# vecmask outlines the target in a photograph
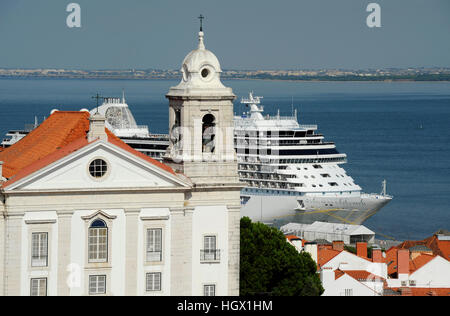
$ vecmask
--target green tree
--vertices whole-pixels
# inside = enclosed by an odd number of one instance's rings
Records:
[[[300,253],[291,245],[287,242],[285,237],[278,229],[270,227],[261,223],[252,223],[248,217],[241,218],[240,257],[240,295],[252,295],[295,296],[317,296],[322,294],[324,290],[317,272],[316,264],[308,253],[304,252]]]

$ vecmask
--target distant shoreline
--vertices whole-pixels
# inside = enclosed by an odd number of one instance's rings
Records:
[[[332,69],[310,70],[306,69],[274,70],[240,70],[226,69],[221,72],[221,78],[224,80],[258,80],[275,81],[308,82],[427,82],[437,82],[442,81],[446,82],[450,81],[450,68],[444,67],[433,67],[429,68],[412,68],[400,69],[396,68],[376,69],[355,70],[341,69]],[[96,70],[74,69],[39,68],[32,69],[20,68],[0,68],[0,78],[18,79],[74,79],[81,80],[85,79],[98,80],[180,80],[182,76],[181,71],[176,69],[106,69]]]
[[[355,78],[350,79],[344,78],[340,79],[322,78],[310,78],[306,79],[302,78],[295,79],[291,78],[271,78],[235,77],[222,77],[223,80],[247,80],[256,81],[301,82],[378,82],[382,83],[397,82],[450,82],[450,78],[440,79],[413,79],[395,78],[391,79],[379,78],[363,78],[359,79]],[[180,77],[173,77],[155,78],[149,77],[145,78],[137,77],[113,77],[91,76],[82,76],[78,77],[74,76],[8,76],[0,75],[0,79],[25,80],[31,80],[35,79],[40,80],[109,80],[125,80],[148,81],[159,81],[180,80]]]

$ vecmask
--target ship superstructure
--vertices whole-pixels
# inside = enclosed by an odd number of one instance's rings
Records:
[[[260,98],[250,93],[249,98],[242,99],[241,103],[247,105],[250,111],[234,118],[235,136],[235,145],[238,158],[240,179],[248,185],[241,193],[242,215],[263,222],[271,222],[294,216],[302,223],[311,223],[315,221],[340,222],[359,224],[372,215],[393,198],[385,194],[365,194],[341,166],[347,162],[347,156],[337,150],[335,144],[324,140],[324,135],[317,133],[317,125],[302,125],[298,123],[296,111],[292,116],[264,116]]]

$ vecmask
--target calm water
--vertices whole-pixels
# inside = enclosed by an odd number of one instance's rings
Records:
[[[450,82],[430,83],[283,82],[255,81],[226,81],[226,85],[231,86],[239,99],[253,89],[256,95],[262,95],[266,113],[275,114],[278,107],[282,115],[291,113],[291,101],[293,96],[295,106],[299,111],[300,121],[305,124],[318,124],[320,132],[324,133],[326,139],[336,142],[338,150],[347,154],[349,163],[344,166],[347,171],[366,192],[380,192],[382,179],[388,180],[388,193],[394,195],[394,200],[377,214],[365,222],[366,226],[378,233],[402,239],[423,239],[441,228],[450,230]],[[36,114],[40,122],[52,109],[67,110],[92,109],[96,102],[90,98],[98,92],[104,96],[120,96],[123,88],[126,92],[126,98],[139,124],[147,124],[153,133],[166,133],[168,129],[168,103],[164,96],[170,86],[175,85],[177,81],[85,80],[5,80],[0,80],[0,134],[4,135],[9,129],[23,128],[24,124],[33,122]],[[239,112],[244,109],[236,101],[235,110]]]

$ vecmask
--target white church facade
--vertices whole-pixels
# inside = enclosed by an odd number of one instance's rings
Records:
[[[180,84],[169,91],[169,128],[171,132],[171,145],[162,164],[132,149],[105,128],[105,118],[97,114],[90,116],[87,111],[73,112],[54,111],[50,117],[23,139],[0,153],[0,295],[42,296],[47,295],[198,295],[239,295],[239,249],[240,189],[232,133],[220,132],[232,126],[232,101],[235,97],[230,88],[224,87],[220,81],[220,65],[214,54],[205,49],[202,31],[199,35],[199,47],[188,55],[183,63],[183,78]]]

